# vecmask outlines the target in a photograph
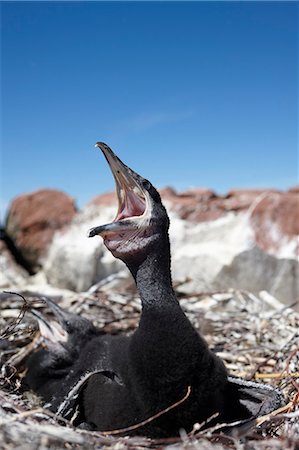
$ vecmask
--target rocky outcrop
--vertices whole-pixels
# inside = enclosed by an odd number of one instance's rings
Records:
[[[257,231],[264,222],[264,216],[260,217],[258,207],[266,199],[279,198],[282,202],[280,194],[275,192],[253,192],[248,195],[239,194],[241,206],[237,208],[235,199],[231,209],[227,208],[227,212],[217,219],[197,222],[180,218],[183,209],[190,200],[191,195],[181,198],[175,203],[176,194],[168,189],[166,193],[161,192],[167,204],[171,221],[170,236],[172,247],[172,268],[174,281],[182,283],[182,290],[192,293],[226,290],[230,288],[244,289],[257,293],[262,290],[266,290],[283,302],[289,304],[293,303],[299,295],[297,282],[298,266],[295,256],[295,245],[296,237],[293,232],[286,234],[275,218],[278,213],[281,204],[268,199],[266,204],[268,209],[272,205],[273,222],[280,234],[276,233],[276,241],[280,246],[273,248],[273,252],[278,252],[284,257],[276,257],[262,247],[257,239]],[[100,196],[78,214],[70,227],[63,232],[57,233],[51,247],[45,266],[46,275],[50,283],[61,287],[80,291],[88,289],[91,285],[109,275],[125,269],[123,263],[113,258],[103,245],[102,240],[96,237],[91,239],[86,238],[87,230],[94,226],[111,221],[115,215],[116,205],[107,206],[107,195],[104,195],[102,204]],[[214,194],[205,191],[204,195],[214,199]]]
[[[177,193],[172,189],[167,188],[162,190],[161,192],[163,200],[183,219],[198,223],[200,222],[211,221],[224,216],[230,212],[238,213],[247,211],[259,197],[272,192],[279,192],[272,190],[232,190],[225,196],[216,195],[216,193],[207,189],[192,189],[181,193]]]
[[[251,212],[250,217],[251,224],[255,233],[255,240],[258,247],[275,256],[282,257],[292,254],[295,256],[299,254],[299,192],[294,192],[290,191],[285,193],[277,192],[266,192],[262,194],[256,199]]]
[[[253,292],[257,294],[262,291],[267,291],[274,297],[291,306],[297,306],[293,304],[299,299],[299,264],[295,259],[283,258],[276,258],[260,249],[260,247],[254,246],[234,256],[230,264],[223,266],[212,283],[222,291],[225,287],[229,288],[246,290],[249,292],[253,288]],[[299,312],[298,304],[297,309]]]
[[[169,209],[175,212],[181,218],[195,223],[210,222],[232,213],[236,215],[245,214],[254,232],[254,240],[258,247],[276,257],[294,257],[298,256],[299,250],[299,244],[298,240],[299,230],[299,189],[293,188],[287,192],[283,192],[272,189],[262,190],[257,189],[253,190],[232,190],[224,197],[218,196],[211,191],[202,189],[195,189],[178,194],[172,189],[169,188],[161,191],[162,196]]]
[[[291,255],[295,256],[299,251],[298,243],[299,227],[299,187],[294,187],[285,192],[272,189],[236,189],[229,191],[226,196],[220,196],[211,190],[198,188],[189,190],[178,194],[173,188],[167,187],[159,191],[167,208],[176,214],[180,218],[195,223],[210,222],[232,213],[236,215],[246,213],[254,232],[254,239],[258,247],[274,256],[282,257]],[[104,207],[116,203],[116,197],[114,193],[107,193],[93,199],[90,204]]]
[[[26,283],[29,277],[29,273],[22,267],[17,263],[13,255],[5,241],[4,237],[0,231],[1,235],[0,236],[0,290],[5,289],[9,289],[12,287],[17,287]]]
[[[226,216],[211,222],[196,224],[185,223],[186,227],[175,220],[171,222],[171,230],[173,254],[172,260],[173,276],[174,280],[182,282],[188,281],[182,285],[182,290],[191,293],[217,291],[223,291],[231,288],[250,291],[257,294],[265,290],[285,304],[292,305],[299,297],[299,264],[288,244],[284,252],[286,256],[282,258],[273,256],[259,247],[255,239],[255,233],[248,216],[244,214],[235,215],[231,213]],[[183,228],[182,242],[176,238]]]
[[[113,273],[117,272],[123,267],[123,263],[115,259],[105,248],[102,241],[99,237],[87,238],[87,231],[92,227],[112,220],[115,213],[115,206],[111,207],[106,204],[105,207],[100,204],[87,205],[74,219],[71,225],[66,229],[56,233],[51,246],[44,265],[44,270],[49,283],[55,286],[76,291],[85,291],[95,283]]]
[[[217,291],[231,288],[248,290],[255,293],[265,290],[286,304],[293,304],[299,297],[298,277],[299,191],[295,188],[286,192],[274,190],[232,190],[225,196],[218,196],[212,191],[205,189],[194,189],[178,194],[171,188],[166,188],[160,191],[171,218],[170,235],[172,246],[172,262],[173,278],[175,282],[183,282],[181,289],[190,293]],[[56,232],[43,263],[43,270],[48,281],[51,285],[75,291],[83,291],[111,274],[122,272],[125,277],[130,277],[123,263],[113,258],[104,246],[100,237],[87,238],[87,232],[90,227],[112,221],[118,208],[115,193],[107,193],[95,198],[81,211],[74,216],[70,224]]]
[[[9,210],[6,223],[6,232],[13,242],[16,248],[21,254],[32,270],[36,271],[40,266],[55,232],[70,223],[76,212],[76,207],[72,198],[60,191],[49,189],[44,189],[28,194],[22,195],[14,199]]]

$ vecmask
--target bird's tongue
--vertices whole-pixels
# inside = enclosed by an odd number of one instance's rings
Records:
[[[123,201],[120,201],[118,214],[114,220],[114,222],[120,220],[131,217],[135,216],[139,216],[143,214],[145,210],[145,203],[140,197],[133,192],[135,191],[127,190],[126,188]]]

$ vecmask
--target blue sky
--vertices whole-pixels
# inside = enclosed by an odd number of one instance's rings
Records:
[[[298,97],[298,2],[127,2],[1,2],[2,44],[1,73],[2,85],[1,210],[15,195],[45,187],[59,188],[73,196],[81,206],[97,194],[114,188],[113,179],[102,156],[93,146],[100,139],[110,145],[125,162],[159,187],[171,185],[180,190],[193,186],[209,187],[222,194],[234,187],[274,187],[285,189],[297,183],[298,163],[297,145]]]

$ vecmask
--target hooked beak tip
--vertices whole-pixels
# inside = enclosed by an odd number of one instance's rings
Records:
[[[94,230],[95,229],[90,229],[89,231],[88,229],[87,236],[88,238],[93,237],[96,235],[96,234]]]
[[[95,148],[99,148],[103,151],[104,149],[108,149],[110,147],[106,146],[108,145],[102,142],[96,142],[95,147]]]

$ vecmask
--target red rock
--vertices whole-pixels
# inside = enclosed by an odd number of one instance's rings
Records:
[[[248,189],[245,188],[241,189],[230,189],[225,197],[227,198],[232,197],[239,197],[244,196],[251,197],[255,197],[265,192],[282,192],[278,190],[273,188],[264,188]]]
[[[177,194],[173,189],[167,188],[161,191],[163,199],[167,200],[170,204],[170,208],[178,214],[183,219],[198,223],[206,221],[211,221],[219,218],[230,212],[237,214],[246,212],[249,213],[250,221],[254,231],[256,244],[262,249],[275,255],[280,253],[284,246],[293,241],[293,245],[299,234],[299,187],[294,187],[285,192],[280,191],[273,189],[236,189],[229,191],[227,195],[223,197],[217,195],[212,191],[205,189],[195,189]],[[298,253],[299,243],[294,251]]]
[[[117,197],[115,192],[107,192],[93,198],[89,203],[88,201],[88,205],[93,205],[108,206],[113,205],[117,206]]]
[[[228,211],[237,211],[246,210],[252,206],[259,196],[264,196],[264,192],[280,192],[273,189],[235,189],[229,191],[224,200],[225,208]]]
[[[166,187],[158,189],[159,192],[162,198],[167,200],[168,199],[172,199],[176,197],[177,195],[177,193],[175,189],[171,187],[167,186]]]
[[[280,249],[291,240],[294,240],[299,233],[299,187],[293,187],[289,191],[284,192],[273,189],[234,189],[229,191],[227,195],[223,196],[218,196],[211,190],[200,188],[191,189],[184,192],[178,193],[171,187],[167,187],[159,190],[162,198],[177,215],[182,219],[197,223],[215,220],[226,215],[228,213],[238,214],[248,212],[251,224],[254,230],[256,243],[260,248],[273,254],[279,254]],[[116,197],[114,193],[107,193],[95,198],[92,203],[104,206],[117,203]]]
[[[179,194],[180,197],[182,198],[186,197],[190,197],[190,196],[198,200],[207,200],[215,198],[217,198],[217,196],[215,192],[209,189],[205,188],[191,188],[186,191]]]
[[[273,192],[265,193],[265,195],[255,206],[251,214],[251,223],[255,232],[255,238],[258,245],[262,249],[273,253],[280,248],[283,240],[286,241],[293,239],[299,236],[299,192],[288,191],[283,193]],[[297,245],[297,252],[298,250],[298,243]]]
[[[6,223],[6,232],[13,241],[16,247],[21,253],[25,260],[29,263],[33,270],[37,269],[51,241],[56,230],[60,229],[71,221],[77,211],[73,199],[64,193],[53,189],[43,189],[32,193],[19,196],[14,199],[9,210]]]
[[[207,218],[213,216],[214,219],[219,217],[221,213],[217,211],[212,207],[214,210],[211,215],[209,206],[212,201],[217,198],[216,194],[210,190],[202,188],[194,188],[181,193],[177,193],[171,187],[159,190],[163,200],[169,202],[173,211],[174,211],[183,219],[199,222],[212,219]]]

